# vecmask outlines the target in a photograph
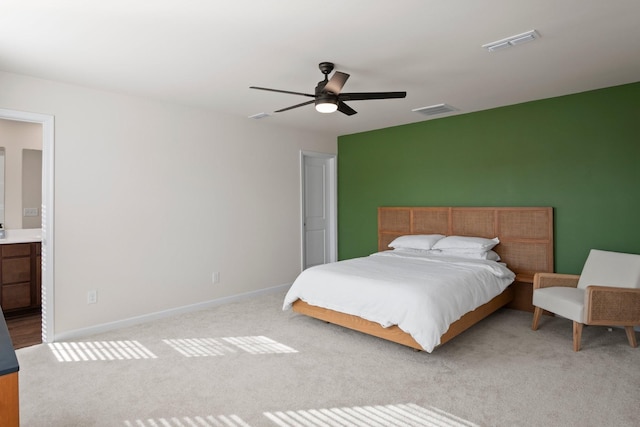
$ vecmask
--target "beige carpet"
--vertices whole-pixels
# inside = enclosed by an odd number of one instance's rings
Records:
[[[282,310],[282,292],[90,337],[70,343],[43,344],[18,350],[22,426],[50,426],[347,426],[636,426],[640,424],[640,349],[631,349],[622,330],[588,326],[583,332],[583,349],[575,354],[571,348],[571,322],[545,316],[537,333],[530,330],[531,314],[504,309],[430,354],[418,351]]]

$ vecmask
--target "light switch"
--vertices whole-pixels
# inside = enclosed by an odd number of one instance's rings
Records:
[[[26,217],[37,217],[39,214],[39,209],[37,208],[24,208],[23,211],[23,216]]]

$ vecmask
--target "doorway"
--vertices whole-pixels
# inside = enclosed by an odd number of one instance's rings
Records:
[[[49,115],[11,110],[0,109],[0,119],[37,123],[42,124],[42,199],[41,214],[42,218],[41,227],[41,263],[42,331],[42,342],[47,343],[53,341],[54,337],[54,270],[54,188],[54,117]]]
[[[302,270],[313,266],[337,261],[337,196],[336,169],[336,155],[330,154],[301,151],[301,206]]]

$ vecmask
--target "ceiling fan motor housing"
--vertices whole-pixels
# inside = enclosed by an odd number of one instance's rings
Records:
[[[319,93],[318,92],[315,100],[315,105],[328,103],[337,104],[338,102],[338,96],[334,94],[326,92],[324,93]]]

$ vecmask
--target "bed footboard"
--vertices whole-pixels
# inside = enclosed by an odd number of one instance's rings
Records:
[[[396,325],[386,328],[377,323],[363,319],[359,317],[311,305],[301,300],[293,302],[293,311],[331,323],[413,348],[419,350],[423,350],[422,346],[418,343],[407,333],[403,331]],[[487,303],[466,314],[450,325],[449,329],[442,335],[440,345],[450,340],[489,315],[509,303],[513,298],[514,293],[512,288],[508,287],[505,291]]]

